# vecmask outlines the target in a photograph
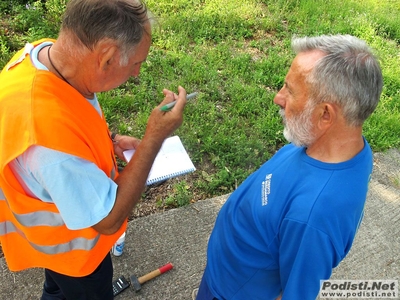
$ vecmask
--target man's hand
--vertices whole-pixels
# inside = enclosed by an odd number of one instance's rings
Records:
[[[123,155],[123,151],[130,149],[136,149],[139,145],[141,141],[141,140],[136,138],[124,135],[121,135],[117,134],[114,139],[114,151],[117,156],[122,160],[126,160],[125,159]]]
[[[163,141],[166,138],[182,124],[183,118],[183,109],[186,103],[186,90],[179,86],[178,90],[179,94],[177,95],[171,91],[164,89],[163,92],[165,96],[164,100],[153,110],[149,118],[146,131],[146,134]],[[115,137],[114,150],[115,154],[121,159],[124,160],[123,151],[130,149],[136,149],[142,140],[132,137],[118,134]],[[164,105],[173,101],[177,99],[177,102],[173,109],[167,112],[163,112],[159,109]]]
[[[180,87],[178,89],[178,96],[171,91],[164,89],[163,92],[165,96],[164,100],[157,107],[153,109],[148,121],[145,134],[143,139],[148,138],[153,140],[162,141],[170,135],[182,124],[183,120],[183,112],[186,102],[186,92],[184,88]],[[169,103],[175,100],[177,101],[174,107],[170,110],[166,112],[161,111],[160,108],[168,103]]]

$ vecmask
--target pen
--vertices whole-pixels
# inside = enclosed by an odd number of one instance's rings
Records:
[[[173,108],[176,103],[176,99],[175,101],[169,103],[165,105],[160,108],[161,111],[166,112]],[[194,93],[189,94],[186,96],[186,100],[189,100],[193,98],[198,95],[198,92],[194,92]]]

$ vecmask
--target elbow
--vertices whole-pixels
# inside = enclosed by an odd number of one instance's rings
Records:
[[[100,231],[98,230],[99,233],[105,235],[110,235],[115,234],[118,230],[119,229],[111,228],[106,228],[108,229],[104,229]]]
[[[121,227],[123,223],[123,222],[114,223],[109,225],[106,219],[103,219],[103,220],[91,227],[101,234],[106,235],[111,235],[116,233]]]

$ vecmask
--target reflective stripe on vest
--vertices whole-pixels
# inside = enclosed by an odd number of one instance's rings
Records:
[[[46,211],[36,211],[31,213],[23,214],[17,214],[13,212],[12,213],[17,220],[22,225],[26,227],[43,226],[52,226],[52,227],[65,225],[65,224],[59,213],[57,213]],[[8,204],[3,193],[0,188],[0,201],[4,201]]]
[[[22,237],[36,250],[46,254],[58,254],[74,250],[91,250],[96,244],[101,235],[99,234],[92,239],[80,238],[76,238],[66,243],[49,246],[38,245],[27,240],[25,234],[20,230],[10,221],[6,221],[4,222],[0,222],[0,236],[2,236],[11,233],[18,233]],[[13,214],[20,224],[27,227],[42,226],[60,226],[65,225],[60,215],[61,214],[43,211],[40,211],[27,214]],[[0,190],[0,201],[7,202],[1,189]]]
[[[89,250],[93,249],[100,237],[99,233],[95,238],[91,239],[81,238],[76,238],[66,243],[55,245],[48,246],[40,245],[35,244],[27,240],[23,232],[18,229],[11,221],[7,221],[5,222],[0,222],[0,235],[3,235],[15,232],[28,241],[31,246],[38,251],[47,254],[59,254],[71,251],[72,250],[85,250],[89,251]]]
[[[26,226],[24,227],[43,226],[60,226],[65,225],[65,224],[59,213],[55,213],[46,211],[36,211],[38,212],[34,212],[26,214],[17,214],[13,213],[15,217],[21,225]]]

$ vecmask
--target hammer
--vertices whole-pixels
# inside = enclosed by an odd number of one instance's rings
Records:
[[[134,275],[130,275],[130,281],[133,288],[136,292],[140,291],[141,287],[142,284],[166,272],[172,269],[173,267],[172,263],[167,263],[167,264],[149,273],[138,278]]]

